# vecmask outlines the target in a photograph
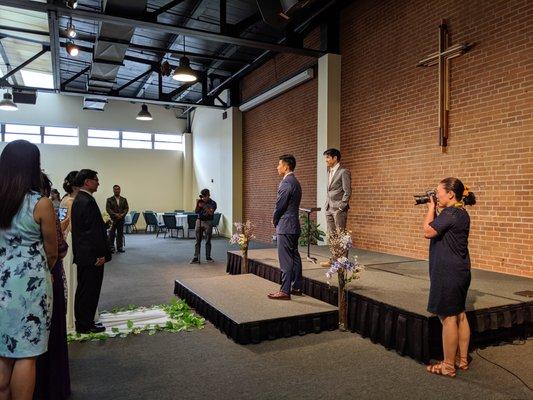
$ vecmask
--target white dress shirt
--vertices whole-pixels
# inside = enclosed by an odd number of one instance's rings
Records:
[[[332,180],[334,175],[340,166],[340,163],[337,163],[337,164],[329,169],[328,186],[331,185]]]

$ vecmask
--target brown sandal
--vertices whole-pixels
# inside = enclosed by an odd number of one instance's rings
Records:
[[[470,356],[464,357],[456,356],[455,363],[455,368],[465,371],[469,369],[469,365],[471,361],[472,360]]]
[[[454,377],[456,376],[456,372],[454,367],[450,367],[447,363],[443,362],[438,362],[438,363],[431,365],[428,366],[427,369],[428,372],[433,374],[445,376],[450,377]],[[447,368],[451,370],[447,371],[444,369]]]

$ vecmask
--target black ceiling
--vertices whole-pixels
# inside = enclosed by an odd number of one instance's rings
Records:
[[[117,73],[113,88],[113,94],[123,97],[156,99],[177,102],[195,103],[206,101],[205,94],[238,71],[252,63],[261,55],[265,56],[265,48],[227,43],[219,40],[210,40],[194,34],[185,36],[138,24],[129,43],[125,58]],[[335,8],[335,1],[318,0],[303,2],[306,6],[290,14],[290,19],[283,26],[273,27],[264,21],[256,0],[148,0],[142,18],[135,16],[135,20],[144,19],[157,23],[226,35],[277,44],[288,38],[292,47],[303,47],[298,35],[294,33],[296,27],[304,21],[318,23],[325,14]],[[82,15],[66,16],[65,1],[48,1],[60,7],[57,19],[60,44],[58,54],[59,75],[62,91],[87,92],[88,73],[81,73],[89,68],[93,60],[93,47],[99,36],[101,22],[89,20]],[[168,76],[162,76],[162,93],[168,96],[161,97],[158,72],[160,63],[166,61],[175,67],[184,50],[190,59],[192,67],[207,77],[195,84],[185,86]],[[67,41],[65,31],[71,18],[78,34],[74,41],[81,51],[77,57],[69,56],[64,47]],[[97,14],[104,13],[101,0],[79,0],[77,9]],[[221,25],[221,5],[225,7],[226,23]],[[12,0],[0,0],[0,5],[11,5]],[[24,3],[31,3],[26,0],[14,2],[22,7]],[[53,45],[52,30],[50,40]],[[143,74],[137,81],[133,79]],[[117,92],[122,85],[126,87]]]

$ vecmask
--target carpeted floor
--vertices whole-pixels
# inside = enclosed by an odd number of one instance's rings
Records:
[[[444,378],[428,374],[423,366],[408,358],[402,357],[354,334],[335,331],[289,338],[245,346],[235,344],[208,323],[205,329],[177,334],[161,333],[151,336],[144,334],[104,342],[74,343],[69,345],[73,399],[114,399],[280,399],[469,399],[533,399],[533,394],[514,376],[473,353],[473,362],[470,371],[459,373],[455,379]],[[213,256],[218,262],[191,267],[188,263],[193,253],[194,241],[156,238],[152,235],[127,235],[127,253],[116,255],[106,269],[100,304],[100,310],[129,304],[148,305],[165,302],[171,299],[175,275],[185,276],[198,273],[207,276],[224,275],[227,240],[219,239],[213,242]],[[511,370],[533,388],[533,344],[530,340],[523,344],[508,344],[478,351],[482,356]]]

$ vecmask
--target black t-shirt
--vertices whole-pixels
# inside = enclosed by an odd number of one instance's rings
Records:
[[[444,268],[448,270],[451,269],[458,271],[470,269],[470,261],[468,247],[468,240],[470,225],[470,219],[466,210],[462,207],[449,206],[443,209],[441,213],[429,225],[437,231],[438,235],[431,239],[429,252],[430,264],[430,275],[436,269],[440,270]]]

